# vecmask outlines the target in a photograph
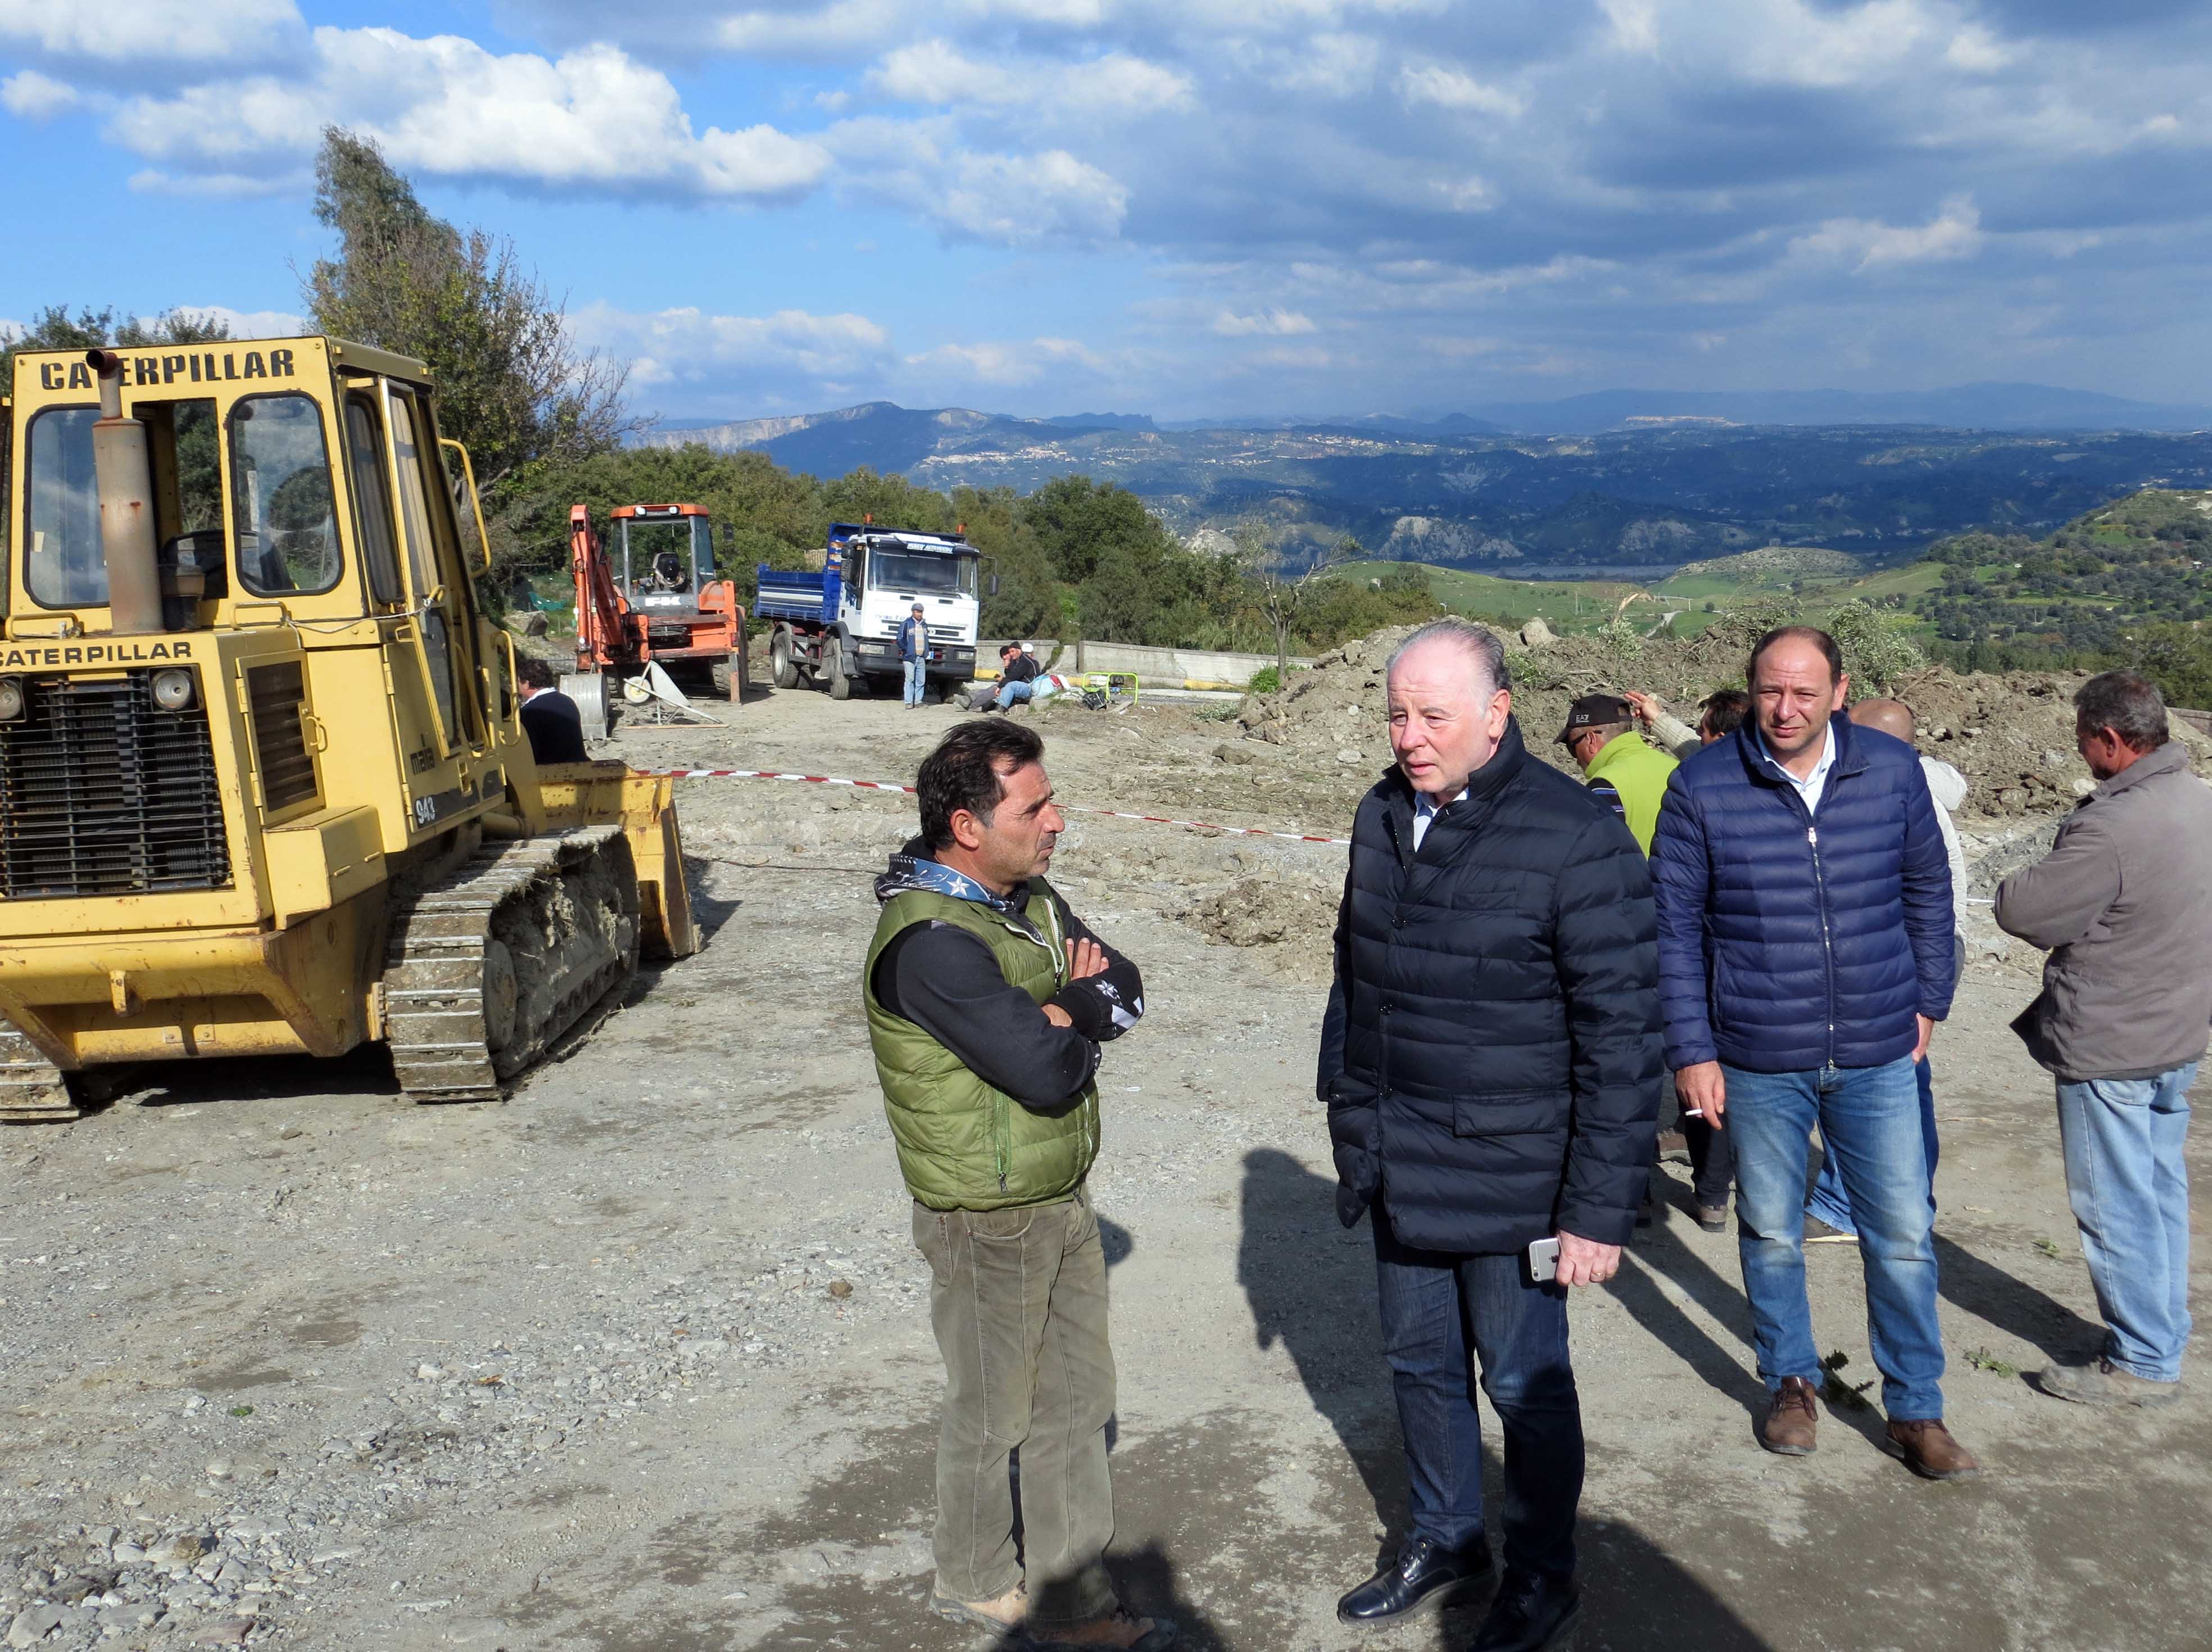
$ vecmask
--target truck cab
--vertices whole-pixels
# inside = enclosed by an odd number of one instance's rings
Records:
[[[973,679],[980,617],[979,554],[959,531],[949,535],[876,526],[866,521],[830,525],[819,573],[790,573],[760,568],[757,613],[774,622],[769,647],[774,678],[779,687],[794,687],[802,672],[842,699],[857,682],[877,692],[896,692],[901,676],[897,637],[901,625],[921,604],[927,631],[927,675],[942,694],[949,685]]]

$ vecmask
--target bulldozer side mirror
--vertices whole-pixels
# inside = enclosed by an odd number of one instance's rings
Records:
[[[489,572],[492,564],[491,551],[474,480],[472,466],[465,446],[455,439],[441,438],[440,444],[447,457],[458,520],[465,524],[473,520],[477,536],[479,572]],[[454,461],[458,461],[458,474],[453,471]]]
[[[1000,576],[994,573],[990,578],[988,586],[988,594],[996,598],[1000,592]]]

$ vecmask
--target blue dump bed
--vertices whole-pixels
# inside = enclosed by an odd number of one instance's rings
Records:
[[[758,593],[753,612],[762,617],[830,623],[835,621],[841,596],[841,576],[836,572],[816,573],[775,570],[763,565],[757,568]]]

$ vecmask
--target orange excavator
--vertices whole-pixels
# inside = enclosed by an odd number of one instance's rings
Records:
[[[747,615],[732,582],[717,576],[710,514],[703,507],[688,503],[624,505],[613,508],[607,542],[594,532],[586,504],[571,507],[571,546],[577,623],[576,660],[578,676],[598,676],[605,702],[611,707],[619,692],[618,678],[639,676],[657,663],[686,694],[708,690],[737,704],[746,689],[744,628]]]

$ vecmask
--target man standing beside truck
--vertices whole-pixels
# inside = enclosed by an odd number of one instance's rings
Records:
[[[938,1456],[934,1611],[1032,1645],[1163,1652],[1177,1638],[1172,1622],[1138,1618],[1119,1604],[1101,1562],[1114,1525],[1106,1430],[1116,1401],[1103,1247],[1086,1182],[1099,1144],[1099,1047],[1134,1024],[1144,1009],[1139,970],[1084,926],[1043,877],[1064,825],[1033,729],[997,719],[959,726],[922,762],[916,784],[921,828],[876,882],[881,914],[863,973],[872,1046],[903,1179],[914,1200],[914,1240],[932,1270],[931,1316],[947,1372]],[[1008,1459],[1022,1451],[1019,1546]]]
[[[926,683],[927,633],[923,604],[918,602],[913,605],[910,615],[899,627],[897,641],[903,677],[903,705],[908,709],[921,706]]]

